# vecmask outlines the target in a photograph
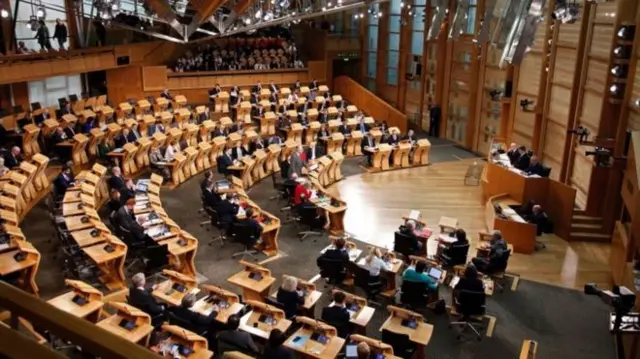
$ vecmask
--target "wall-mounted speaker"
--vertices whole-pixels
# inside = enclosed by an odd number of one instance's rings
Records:
[[[117,62],[117,66],[122,66],[131,64],[130,63],[130,57],[128,56],[120,56],[116,58]]]

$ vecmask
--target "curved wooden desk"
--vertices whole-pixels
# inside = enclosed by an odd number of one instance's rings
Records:
[[[534,252],[535,248],[537,230],[536,225],[528,223],[522,219],[518,214],[508,214],[511,205],[519,205],[522,204],[512,199],[506,194],[500,194],[489,198],[485,205],[485,215],[487,230],[490,232],[494,230],[499,230],[508,243],[513,245],[514,251],[517,253],[530,254]],[[495,205],[502,207],[505,217],[502,218],[496,214]]]

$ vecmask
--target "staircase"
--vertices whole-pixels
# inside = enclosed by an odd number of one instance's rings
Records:
[[[611,233],[605,233],[602,223],[602,217],[595,217],[587,216],[583,210],[575,210],[573,214],[571,224],[570,241],[607,242],[607,243],[611,241]]]

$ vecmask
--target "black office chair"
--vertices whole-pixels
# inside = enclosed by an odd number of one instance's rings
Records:
[[[142,254],[146,247],[145,242],[143,241],[138,241],[135,237],[132,232],[118,224],[116,228],[118,236],[128,247],[128,254],[126,259],[125,259],[128,263],[124,269],[128,271],[137,263],[144,263],[143,256]]]
[[[239,352],[243,354],[247,355],[251,357],[256,357],[257,353],[253,353],[250,349],[242,346],[239,346],[235,343],[223,340],[218,337],[217,342],[217,347],[216,358],[225,358],[225,353],[232,352]]]
[[[549,167],[543,165],[542,168],[542,170],[541,177],[548,178],[552,169]]]
[[[463,328],[458,333],[457,338],[458,340],[462,338],[462,334],[469,329],[475,334],[476,338],[480,341],[482,337],[481,331],[485,330],[482,323],[486,309],[485,305],[486,295],[484,291],[475,291],[461,290],[455,300],[454,306],[452,306],[450,314],[453,316],[461,318],[449,323],[449,327],[460,326]]]
[[[323,234],[322,230],[324,225],[317,220],[317,208],[314,206],[306,206],[302,205],[298,207],[299,220],[297,222],[308,227],[308,230],[299,232],[297,234],[300,240],[301,241],[310,236],[322,236]],[[317,238],[314,238],[313,242],[316,242]]]
[[[405,262],[409,261],[409,256],[413,255],[417,252],[417,248],[415,248],[415,243],[414,239],[404,234],[397,230],[394,234],[394,252],[400,254],[403,258]]]
[[[411,281],[403,280],[400,291],[400,300],[403,305],[410,309],[417,310],[421,309],[426,308],[429,302],[429,298],[428,287],[426,283],[422,282]]]
[[[504,290],[504,284],[506,268],[508,267],[508,262],[511,254],[511,250],[506,250],[501,257],[491,260],[484,274],[490,276],[494,282],[495,287],[501,292],[505,291]]]
[[[439,259],[443,267],[448,269],[460,265],[465,264],[467,261],[468,252],[470,247],[470,243],[458,244],[453,243],[439,255]]]
[[[379,277],[372,277],[367,269],[361,267],[355,263],[350,261],[348,265],[348,270],[354,277],[354,286],[358,287],[364,290],[367,295],[367,298],[371,300],[375,299],[376,296],[380,294],[383,284]]]
[[[321,277],[327,279],[327,285],[335,286],[336,285],[342,283],[346,276],[346,267],[344,262],[340,260],[328,259],[321,256],[317,260],[317,265],[319,268]]]
[[[392,346],[394,350],[394,355],[395,355],[404,359],[412,359],[418,347],[408,338],[410,337],[406,334],[401,334],[390,331],[386,329],[382,329],[382,342],[383,342]]]
[[[274,298],[270,296],[268,296],[264,298],[265,303],[272,306],[282,310],[285,311],[285,307],[284,304],[278,301]],[[286,318],[289,319],[291,318]]]
[[[200,328],[194,325],[190,322],[176,315],[170,311],[167,311],[167,315],[169,324],[178,326],[202,336],[206,336],[206,329]]]
[[[243,257],[247,255],[254,259],[258,259],[256,256],[259,252],[253,248],[259,238],[257,233],[255,233],[255,229],[242,222],[232,223],[231,232],[233,237],[244,246],[244,250],[236,253],[232,254],[232,258],[235,258],[239,256]]]
[[[211,207],[205,206],[204,208],[210,219],[210,221],[208,221],[214,229],[215,228],[219,233],[213,237],[208,243],[208,245],[212,245],[216,242],[219,242],[222,247],[226,238],[226,233],[229,227],[220,222],[217,211]]]

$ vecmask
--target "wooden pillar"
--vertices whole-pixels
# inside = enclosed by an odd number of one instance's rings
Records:
[[[420,84],[420,91],[421,95],[420,100],[420,108],[419,110],[421,118],[421,124],[425,116],[430,120],[430,115],[428,111],[425,115],[424,109],[427,104],[426,101],[427,96],[426,91],[427,74],[429,73],[428,56],[432,42],[427,39],[427,30],[429,27],[430,21],[432,14],[432,9],[429,2],[427,2],[424,9],[423,48],[422,59],[421,57],[422,70]],[[431,105],[433,105],[435,101],[435,96],[428,95],[431,96]],[[421,125],[421,127],[425,127]]]
[[[5,55],[14,54],[14,47],[12,42],[13,34],[12,36],[13,28],[12,24],[13,20],[13,10],[10,5],[10,0],[0,0],[0,8],[7,11],[10,15],[6,18],[0,17],[0,24],[2,27],[4,50]]]
[[[448,7],[448,14],[443,22],[438,39],[438,56],[437,69],[438,77],[436,81],[437,88],[436,95],[436,103],[441,107],[441,116],[439,132],[439,137],[446,138],[447,125],[448,119],[448,106],[451,70],[452,70],[453,52],[454,45],[452,41],[448,41],[449,24],[453,23],[453,17],[455,13],[455,0],[450,0]]]
[[[67,20],[66,22],[68,35],[69,36],[67,45],[69,49],[79,48],[83,46],[81,46],[81,41],[78,30],[79,28],[78,19],[76,16],[75,0],[64,0],[65,5]],[[88,36],[88,34],[84,34],[84,36]],[[90,19],[86,21],[91,21]]]

